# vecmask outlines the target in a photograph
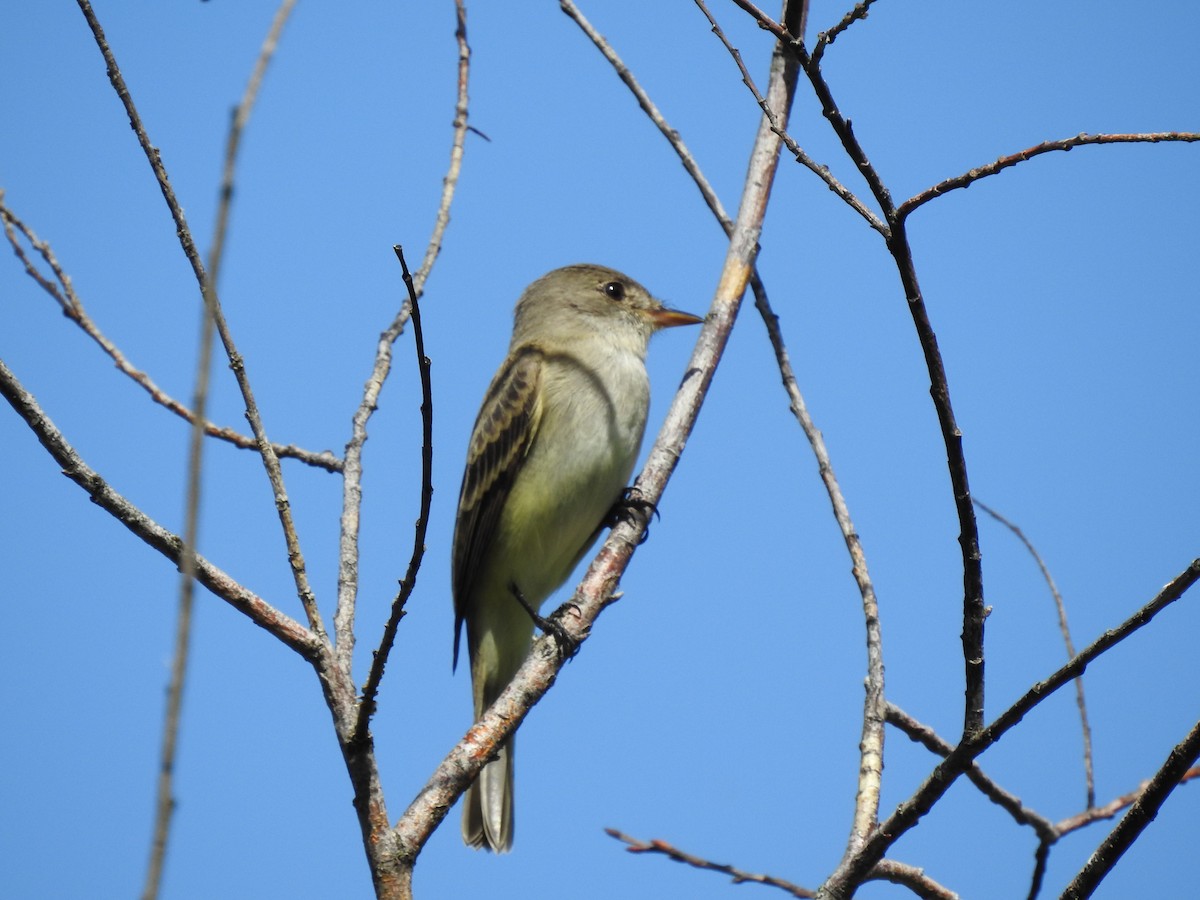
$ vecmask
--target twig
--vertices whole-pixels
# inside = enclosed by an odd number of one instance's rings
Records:
[[[813,891],[774,876],[748,872],[728,864],[717,863],[682,850],[666,841],[658,839],[643,841],[611,827],[604,831],[613,838],[626,844],[628,852],[638,854],[656,854],[701,870],[715,872],[729,876],[733,884],[754,883],[778,888],[797,898],[813,898],[817,896]],[[867,880],[884,880],[905,886],[925,900],[958,900],[958,894],[942,886],[916,867],[892,860],[882,860],[870,873]]]
[[[986,775],[978,765],[972,762],[965,771],[966,775],[986,797],[1009,813],[1018,824],[1031,827],[1041,840],[1052,843],[1058,839],[1057,829],[1050,820],[1024,805],[1019,798],[1007,791]],[[886,702],[886,719],[888,723],[901,730],[912,740],[921,744],[932,752],[944,758],[954,750],[953,745],[943,739],[931,728],[911,716],[892,702]]]
[[[820,32],[812,54],[814,62],[819,64],[824,54],[826,47],[834,43],[837,37],[855,22],[867,18],[869,8],[876,0],[863,0],[857,4],[832,28],[825,32]]]
[[[945,367],[917,278],[913,257],[903,220],[897,217],[890,193],[853,132],[851,124],[841,113],[821,72],[798,40],[787,45],[798,59],[822,105],[822,112],[870,187],[890,227],[886,242],[896,265],[925,360],[930,381],[930,390],[947,454],[947,462],[960,531],[959,540],[963,565],[963,628],[962,637],[965,677],[963,735],[968,736],[980,731],[984,720],[984,626],[987,610],[984,604],[982,571],[978,529],[972,503],[961,431],[958,427],[951,402]]]
[[[93,501],[138,537],[178,566],[182,559],[182,541],[178,536],[164,528],[115,490],[94,470],[86,464],[8,367],[0,359],[0,392],[30,428],[67,477],[85,490]],[[196,557],[196,577],[206,588],[311,662],[319,657],[322,649],[322,641],[305,627],[245,588],[202,556]]]
[[[295,0],[283,0],[274,18],[241,102],[235,110],[229,131],[215,227],[202,294],[200,340],[192,407],[195,413],[192,427],[187,472],[186,508],[175,647],[168,689],[151,845],[142,900],[155,900],[159,895],[174,806],[173,777],[189,652],[198,536],[205,421],[211,365],[214,323],[213,309],[232,201],[237,151],[264,73]]]
[[[788,881],[768,875],[751,873],[727,864],[720,864],[685,852],[662,840],[643,841],[613,828],[605,828],[605,833],[617,840],[625,843],[627,852],[638,854],[646,853],[663,855],[672,860],[698,869],[717,872],[729,876],[733,884],[754,883],[779,888],[797,898],[815,898],[814,892]]]
[[[430,361],[426,355],[416,289],[400,245],[393,248],[400,263],[412,313],[413,334],[422,393],[421,411],[423,428],[421,494],[419,515],[416,522],[413,549],[405,576],[401,581],[399,593],[395,599],[379,645],[375,652],[367,678],[363,688],[352,742],[362,741],[366,735],[370,720],[374,712],[377,693],[406,603],[413,590],[425,550],[425,541],[433,493],[432,480],[432,427],[433,415]]]
[[[820,897],[845,898],[853,886],[861,883],[866,874],[898,839],[919,821],[981,753],[997,741],[1035,707],[1069,681],[1081,674],[1092,661],[1150,622],[1158,613],[1177,600],[1200,578],[1200,559],[1196,559],[1167,585],[1149,602],[1118,626],[1104,633],[1069,662],[1044,680],[1037,683],[995,720],[973,736],[966,737],[937,765],[915,793],[902,803],[871,837],[861,851],[842,863],[821,888]]]
[[[764,124],[758,131],[746,177],[743,198],[716,295],[686,373],[637,483],[650,504],[658,503],[695,421],[737,315],[752,266],[782,143]],[[410,869],[426,841],[474,776],[549,689],[565,660],[557,651],[554,636],[541,637],[509,685],[442,762],[397,823],[393,832],[398,859]],[[638,516],[619,522],[610,532],[573,596],[554,614],[567,633],[582,643],[602,610],[613,601],[619,580],[632,556],[646,525]],[[773,56],[769,99],[777,109],[788,110],[795,83],[795,65],[778,49]]]
[[[974,503],[987,514],[1012,531],[1033,557],[1050,591],[1055,603],[1061,634],[1063,638],[1068,659],[1075,657],[1076,651],[1070,633],[1063,599],[1051,574],[1040,554],[1018,526],[975,497]],[[1089,809],[1095,804],[1092,734],[1088,718],[1083,679],[1078,677],[1075,681],[1076,693],[1076,703],[1080,716],[1082,736],[1086,794],[1086,804]]]
[[[867,876],[867,880],[885,880],[905,887],[924,900],[959,900],[959,895],[939,883],[927,875],[921,868],[889,859],[882,859]]]
[[[1151,780],[1144,780],[1135,790],[1119,796],[1101,806],[1094,806],[1073,816],[1061,820],[1055,824],[1055,830],[1061,836],[1083,828],[1096,822],[1113,818],[1123,809],[1129,806],[1142,797],[1151,784]],[[1191,767],[1179,779],[1179,785],[1200,778],[1200,767]]]
[[[1096,144],[1125,143],[1193,142],[1200,141],[1200,132],[1173,132],[1080,134],[1060,140],[1047,141],[972,169],[965,173],[945,180],[906,200],[897,208],[896,215],[902,220],[920,206],[953,190],[966,188],[977,181],[1040,155],[1056,151],[1069,151],[1075,147]]]
[[[1090,897],[1102,880],[1153,819],[1171,792],[1180,784],[1185,773],[1200,755],[1200,722],[1197,722],[1183,740],[1173,748],[1165,762],[1117,825],[1096,850],[1061,895],[1064,900]]]
[[[166,393],[144,372],[136,368],[99,328],[87,312],[70,279],[60,265],[48,243],[44,241],[4,203],[4,192],[0,189],[0,218],[3,222],[6,236],[26,271],[60,306],[65,316],[75,322],[113,361],[117,368],[145,390],[153,401],[190,423],[197,421],[194,412]],[[279,457],[295,459],[306,464],[332,472],[341,471],[342,461],[329,451],[315,452],[294,446],[275,443],[271,445]],[[202,425],[206,434],[244,449],[257,449],[256,439],[206,420]],[[20,232],[51,269],[55,280],[48,279],[37,270],[19,242],[14,229]]]
[[[308,577],[278,459],[267,437],[242,358],[237,349],[223,313],[216,291],[210,287],[209,307],[245,403],[246,415],[256,439],[272,490],[287,548],[288,559],[297,593],[311,629],[319,638],[326,639],[326,633]],[[182,248],[191,265],[201,291],[205,292],[207,281],[204,268],[181,207],[176,198],[158,151],[151,143],[98,20],[88,0],[77,0],[107,65],[108,77],[124,106],[132,127],[152,169],[173,218]]]
[[[982,727],[984,711],[984,623],[987,613],[983,598],[983,584],[978,529],[973,510],[962,439],[951,404],[945,368],[920,288],[903,220],[898,218],[890,193],[853,132],[851,122],[842,115],[821,72],[819,62],[808,54],[798,33],[770,19],[749,0],[733,1],[779,38],[781,44],[792,53],[807,76],[822,107],[822,112],[833,128],[845,150],[867,182],[889,226],[883,233],[898,270],[929,373],[930,389],[947,453],[948,467],[959,526],[964,575],[962,638],[965,676],[964,705],[964,735],[974,734]]]
[[[776,115],[758,90],[742,59],[740,52],[730,43],[703,0],[693,0],[708,20],[712,31],[725,47],[739,69],[743,81],[770,123],[773,130],[798,162],[815,174],[838,196],[865,219],[872,228],[886,237],[888,227],[861,200],[832,174],[828,166],[818,163],[809,156],[780,124]],[[669,140],[674,132],[667,133]]]
[[[468,92],[471,52],[467,37],[467,24],[464,0],[455,0],[456,22],[455,35],[458,49],[457,90],[450,163],[443,181],[443,188],[433,230],[421,265],[413,277],[416,292],[419,297],[423,295],[425,285],[442,246],[442,240],[450,219],[450,210],[460,175],[467,132],[474,131],[486,140],[487,136],[468,126],[469,100]]]
[[[362,454],[367,435],[367,425],[378,404],[378,399],[391,368],[392,348],[412,314],[412,305],[407,298],[392,321],[379,337],[371,374],[364,386],[363,398],[352,418],[350,439],[346,445],[343,487],[343,503],[340,524],[337,600],[334,621],[336,652],[339,663],[346,671],[350,671],[355,643],[354,623],[358,583],[358,540],[361,502]],[[470,49],[467,39],[465,6],[462,0],[456,0],[456,39],[458,47],[457,96],[449,167],[444,178],[440,204],[421,268],[413,276],[415,294],[419,298],[440,250],[461,170],[466,133],[471,130],[468,124],[468,92],[470,65]]]

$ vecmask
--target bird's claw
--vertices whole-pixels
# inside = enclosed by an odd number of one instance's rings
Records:
[[[644,497],[639,487],[635,485],[624,489],[620,497],[610,510],[605,523],[610,528],[622,521],[627,521],[634,525],[643,525],[643,531],[638,543],[640,547],[649,538],[649,523],[651,518],[662,519],[656,504]]]
[[[527,600],[516,584],[510,584],[509,588],[514,597],[530,617],[533,623],[539,630],[553,638],[560,657],[565,660],[571,659],[577,654],[580,647],[580,641],[569,634],[559,621],[552,617],[543,617],[537,611]]]

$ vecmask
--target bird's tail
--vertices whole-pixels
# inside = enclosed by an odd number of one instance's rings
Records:
[[[466,792],[462,824],[462,835],[465,843],[476,849],[487,849],[497,853],[511,850],[513,835],[513,781],[514,745],[511,737],[500,749],[497,757],[483,768],[477,780]]]
[[[504,852],[511,850],[514,828],[514,760],[515,736],[511,736],[498,750],[496,758],[487,763],[465,796],[462,823],[462,835],[465,843],[473,848]],[[473,653],[472,674],[475,714],[477,721],[508,685],[527,653],[529,637],[521,631],[516,631],[520,641],[485,641],[486,651]]]

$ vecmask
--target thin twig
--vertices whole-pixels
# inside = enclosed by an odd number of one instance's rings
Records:
[[[775,113],[759,92],[737,49],[730,43],[703,0],[693,0],[708,20],[712,31],[725,47],[737,66],[745,84],[770,123],[773,130],[798,162],[815,174],[839,197],[864,218],[872,228],[886,237],[887,227],[877,215],[871,210],[851,191],[834,176],[828,166],[818,163],[810,157],[780,123]]]
[[[113,361],[117,368],[145,390],[152,400],[191,424],[197,421],[194,412],[166,393],[143,371],[136,368],[99,328],[87,312],[69,277],[60,265],[48,242],[44,241],[4,203],[4,193],[0,189],[0,218],[3,222],[6,236],[26,271],[60,306],[65,316],[77,324]],[[278,457],[295,459],[306,464],[332,472],[341,471],[342,461],[329,451],[315,452],[295,446],[274,443],[273,447]],[[243,449],[258,449],[254,438],[205,420],[202,427],[208,436],[223,440]],[[20,232],[51,269],[55,280],[48,279],[35,267],[17,238],[15,231]]]
[[[1063,900],[1073,900],[1090,897],[1103,879],[1154,818],[1167,798],[1182,781],[1183,776],[1200,755],[1200,720],[1183,740],[1173,748],[1165,762],[1117,825],[1109,834],[1062,893]]]
[[[246,415],[256,439],[272,490],[287,548],[288,559],[297,593],[311,629],[319,638],[326,639],[326,632],[308,577],[278,458],[267,436],[242,358],[236,347],[215,290],[211,289],[210,309],[246,407]],[[76,0],[106,62],[109,80],[122,102],[132,127],[154,173],[173,219],[181,246],[191,265],[201,291],[205,290],[206,280],[205,270],[181,207],[176,198],[158,150],[152,146],[122,75],[89,0]]]
[[[866,880],[884,880],[906,887],[923,900],[959,900],[959,894],[945,887],[927,875],[921,868],[889,859],[885,859],[880,861],[868,875]]]
[[[1080,134],[1060,140],[1047,141],[972,169],[965,173],[945,180],[906,200],[897,207],[896,214],[902,220],[920,206],[953,190],[966,188],[977,181],[1040,155],[1056,151],[1069,151],[1075,147],[1096,144],[1127,143],[1200,142],[1200,132],[1173,132]]]
[[[1075,657],[1076,651],[1071,637],[1063,599],[1049,570],[1038,551],[1017,525],[975,497],[974,503],[987,514],[1012,531],[1033,557],[1050,591],[1056,607],[1060,630],[1068,659]],[[1076,694],[1076,703],[1080,716],[1083,746],[1083,754],[1087,809],[1095,805],[1095,799],[1092,734],[1089,722],[1082,677],[1075,680]]]
[[[733,884],[754,883],[778,888],[797,898],[815,898],[814,892],[788,881],[764,874],[751,873],[728,864],[721,864],[687,853],[662,840],[643,841],[613,828],[605,828],[605,833],[626,845],[627,852],[638,854],[648,853],[662,855],[672,860],[698,869],[717,872],[729,876]]]
[[[903,220],[897,217],[890,192],[854,134],[851,124],[841,113],[817,64],[808,55],[800,41],[794,41],[787,45],[795,55],[822,105],[822,112],[870,187],[890,227],[886,242],[896,265],[925,360],[930,382],[930,390],[947,454],[947,462],[960,532],[959,539],[963,568],[963,624],[962,639],[965,677],[963,734],[968,737],[982,729],[984,718],[984,625],[986,617],[978,527],[972,503],[962,436],[952,406],[945,367],[917,278],[912,252]]]
[[[367,437],[367,425],[378,404],[378,399],[391,370],[392,348],[412,314],[412,305],[406,297],[392,323],[379,335],[371,374],[364,386],[363,398],[352,418],[350,439],[346,445],[343,487],[343,503],[340,524],[337,600],[334,621],[336,652],[339,663],[346,671],[350,671],[355,643],[354,623],[358,586],[358,541],[362,493],[361,488],[363,447]],[[462,0],[456,0],[456,40],[458,48],[457,93],[450,160],[435,221],[421,267],[413,276],[415,294],[420,297],[440,250],[450,216],[450,210],[461,171],[466,134],[470,129],[468,122],[468,93],[470,66],[470,49],[467,38],[465,5]]]
[[[1142,797],[1151,784],[1151,780],[1146,779],[1134,790],[1119,796],[1100,806],[1094,806],[1075,815],[1063,819],[1055,824],[1056,833],[1062,836],[1100,821],[1113,818],[1123,809],[1131,805]],[[1178,779],[1181,784],[1200,778],[1200,767],[1191,767]]]
[[[455,0],[456,22],[455,36],[458,49],[457,90],[450,163],[443,181],[443,188],[433,230],[421,265],[413,277],[416,292],[419,297],[423,295],[425,285],[441,249],[443,237],[450,221],[450,211],[460,174],[467,132],[475,130],[468,125],[469,98],[468,94],[471,52],[467,37],[467,21],[464,0]],[[486,135],[476,131],[486,140]]]
[[[216,221],[202,293],[200,339],[192,407],[195,415],[192,426],[187,471],[186,507],[175,646],[167,695],[167,711],[164,719],[161,756],[156,792],[155,817],[142,900],[155,900],[159,896],[174,807],[173,777],[189,654],[199,522],[204,434],[213,345],[215,290],[219,278],[232,200],[237,153],[242,132],[248,120],[264,73],[295,0],[283,0],[269,30],[241,102],[235,110],[229,129]]]
[[[1054,823],[1040,814],[1024,805],[1020,799],[1003,788],[983,772],[976,763],[971,763],[964,773],[985,796],[1007,811],[1017,824],[1031,827],[1041,839],[1053,843],[1058,837]],[[911,716],[892,702],[886,702],[886,721],[902,731],[912,740],[921,744],[932,752],[944,758],[954,750],[953,745],[939,736],[933,729]]]
[[[736,317],[752,267],[782,143],[766,125],[760,126],[751,155],[742,200],[720,283],[685,376],[637,482],[648,503],[657,505],[695,422]],[[410,869],[426,841],[476,774],[551,687],[565,659],[557,650],[556,638],[551,635],[540,637],[508,686],[440,764],[392,830],[400,864]],[[602,610],[615,599],[616,588],[647,524],[639,517],[628,517],[611,530],[572,597],[553,616],[569,636],[583,643]],[[788,110],[795,85],[795,67],[787,54],[775,50],[768,97],[776,109]],[[790,4],[799,11],[806,4],[802,2]]]
[[[869,8],[876,0],[863,0],[855,6],[832,28],[824,32],[820,32],[812,54],[814,62],[819,64],[824,54],[826,47],[834,43],[837,37],[854,23],[867,18]]]
[[[883,232],[898,271],[930,376],[930,389],[946,449],[953,497],[959,521],[964,578],[962,635],[965,678],[963,735],[973,734],[982,728],[984,711],[984,623],[987,613],[983,597],[983,583],[978,531],[972,504],[962,439],[953,411],[945,368],[920,288],[903,220],[897,217],[891,194],[855,136],[850,121],[842,115],[818,64],[808,53],[797,33],[770,19],[749,0],[733,0],[737,5],[751,14],[761,26],[773,32],[792,53],[807,76],[827,118],[845,150],[867,182],[889,227]]]
[[[29,427],[66,476],[85,490],[93,501],[138,537],[178,566],[182,560],[182,539],[156,522],[114,489],[94,470],[86,464],[8,367],[0,359],[0,392]],[[247,589],[199,554],[196,559],[196,578],[209,590],[308,660],[318,659],[322,651],[322,642],[312,632]]]
[[[425,541],[433,493],[432,480],[432,430],[433,414],[430,359],[426,356],[417,294],[413,278],[409,271],[401,246],[396,244],[393,249],[400,263],[412,314],[413,334],[422,393],[421,415],[423,430],[420,511],[416,522],[413,548],[407,570],[395,599],[379,645],[375,652],[359,703],[357,720],[352,742],[361,741],[366,735],[371,717],[374,713],[377,693],[406,603],[413,590],[425,550]]]
[[[1200,577],[1200,559],[1195,559],[1150,601],[1118,626],[1107,631],[1085,648],[1072,660],[1032,687],[993,722],[974,735],[966,737],[933,770],[914,794],[900,804],[889,818],[881,824],[860,852],[842,863],[821,888],[820,896],[824,898],[844,898],[858,884],[894,843],[924,816],[978,756],[997,741],[1035,707],[1085,670],[1091,662],[1146,625],[1161,611],[1179,599]]]
[[[733,884],[753,883],[778,888],[797,898],[813,898],[817,896],[813,891],[774,876],[749,872],[728,864],[717,863],[684,851],[665,841],[658,839],[643,841],[611,827],[604,831],[613,838],[626,844],[629,853],[662,855],[671,860],[705,871],[712,871],[729,876]],[[882,860],[870,873],[867,880],[884,880],[905,886],[925,900],[958,900],[958,895],[933,880],[919,868],[892,860]]]

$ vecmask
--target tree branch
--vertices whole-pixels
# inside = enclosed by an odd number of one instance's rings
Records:
[[[836,41],[837,37],[855,22],[866,19],[868,15],[869,8],[876,0],[862,0],[849,11],[845,15],[834,27],[824,32],[820,32],[812,54],[814,62],[819,64],[827,47]]]
[[[1063,599],[1051,574],[1040,554],[1018,526],[975,497],[974,504],[1014,533],[1033,557],[1050,591],[1056,607],[1060,631],[1063,638],[1068,660],[1076,655],[1076,651],[1070,633]],[[1086,794],[1086,807],[1091,808],[1095,803],[1095,793],[1091,727],[1089,723],[1082,677],[1075,680],[1076,702],[1080,717],[1083,746],[1083,754]]]
[[[934,769],[914,794],[904,801],[870,838],[859,853],[843,861],[818,892],[820,898],[845,898],[896,841],[920,820],[979,755],[998,740],[1030,711],[1069,681],[1081,674],[1092,661],[1150,622],[1158,613],[1177,600],[1200,578],[1200,559],[1196,559],[1167,585],[1149,602],[1118,626],[1104,633],[1069,662],[1044,680],[1037,683],[994,721],[976,734],[965,738]]]
[[[1117,825],[1096,850],[1061,895],[1064,900],[1077,900],[1091,896],[1096,888],[1121,857],[1156,816],[1164,801],[1182,781],[1186,772],[1200,756],[1200,722],[1197,722],[1183,740],[1172,749],[1167,759]]]
[[[242,357],[238,352],[215,290],[209,281],[181,207],[171,186],[159,152],[151,143],[99,22],[88,0],[77,0],[106,64],[109,80],[122,102],[132,127],[154,173],[175,224],[178,237],[215,323],[245,403],[246,415],[256,439],[272,490],[285,541],[296,590],[312,632],[322,639],[328,639],[309,581],[278,459],[266,434]]]
[[[29,427],[67,477],[84,489],[93,501],[146,543],[179,566],[182,558],[182,541],[143,512],[110,486],[98,473],[86,464],[7,366],[0,359],[0,392]],[[242,586],[230,576],[199,554],[196,559],[196,577],[206,588],[311,662],[320,656],[322,643],[319,637],[297,622]]]
[[[352,418],[350,439],[345,448],[345,473],[343,481],[343,503],[340,524],[337,600],[334,621],[336,650],[339,663],[346,671],[350,670],[355,643],[354,623],[358,583],[358,541],[362,493],[361,488],[363,447],[367,437],[367,425],[376,408],[384,384],[391,370],[392,348],[412,313],[413,304],[406,298],[392,322],[379,336],[372,371],[364,386],[364,396]],[[455,36],[458,48],[457,93],[450,160],[435,221],[421,268],[413,276],[415,296],[420,297],[441,248],[460,174],[468,125],[468,91],[470,67],[470,48],[467,41],[466,12],[463,0],[455,0],[456,14]]]
[[[627,852],[638,854],[655,854],[662,855],[672,860],[698,869],[717,872],[729,876],[733,884],[753,883],[778,888],[796,898],[812,898],[816,895],[811,891],[793,883],[770,875],[751,873],[727,864],[720,864],[685,852],[662,840],[645,841],[635,838],[616,829],[605,828],[605,833],[626,845]]]
[[[77,324],[113,361],[117,368],[145,390],[153,401],[192,424],[197,420],[194,412],[166,393],[143,371],[136,368],[99,328],[87,312],[69,277],[60,265],[49,243],[44,241],[5,204],[4,191],[0,189],[0,219],[3,223],[6,236],[27,274],[43,288],[60,306],[65,316]],[[273,443],[272,447],[280,458],[292,458],[309,465],[332,472],[340,471],[343,463],[329,451],[313,452],[296,446]],[[207,435],[227,442],[242,449],[257,449],[257,440],[205,419],[202,424]],[[20,232],[51,269],[55,280],[48,279],[38,271],[19,242],[15,231]]]
[[[960,175],[947,179],[904,201],[896,210],[896,215],[903,220],[916,209],[928,202],[957,189],[965,189],[975,182],[1043,154],[1056,151],[1069,151],[1075,147],[1096,144],[1127,143],[1200,142],[1200,132],[1176,132],[1080,134],[1060,140],[1047,141],[1010,155],[1003,156],[991,163],[980,166]]]
[[[142,900],[155,900],[159,895],[174,805],[173,776],[189,652],[198,536],[205,420],[211,367],[214,322],[212,312],[215,286],[218,282],[232,200],[237,153],[242,132],[251,112],[264,72],[296,0],[284,0],[275,16],[240,104],[235,110],[229,131],[214,235],[209,254],[208,271],[201,310],[201,332],[192,407],[195,412],[191,433],[187,471],[186,508],[175,647],[167,693],[167,711],[164,719],[161,757],[157,787],[155,822],[152,831],[150,854]]]
[[[371,717],[374,713],[377,693],[405,606],[414,588],[425,550],[425,541],[433,493],[432,480],[432,429],[433,415],[430,361],[426,355],[417,294],[413,278],[410,273],[400,244],[393,248],[402,268],[403,279],[408,291],[408,303],[411,310],[416,355],[422,392],[421,410],[423,430],[420,510],[415,527],[414,544],[407,570],[400,584],[400,591],[395,599],[379,645],[375,652],[359,703],[357,720],[351,742],[360,742],[365,738]]]

